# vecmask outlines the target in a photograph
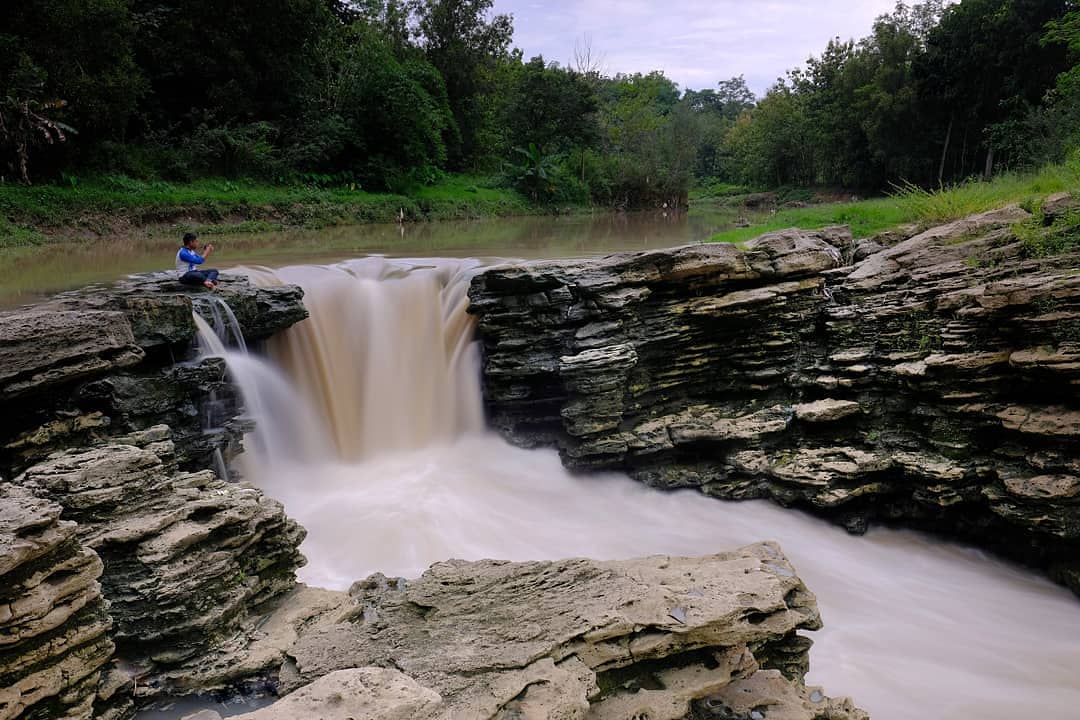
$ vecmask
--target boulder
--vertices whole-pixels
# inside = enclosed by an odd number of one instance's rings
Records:
[[[861,412],[858,402],[849,400],[825,399],[809,403],[797,404],[793,408],[796,418],[804,422],[813,423],[833,422],[856,415]]]
[[[1071,213],[1075,213],[1080,211],[1080,198],[1069,192],[1060,192],[1047,197],[1043,203],[1041,209],[1044,217],[1044,221],[1048,224]]]
[[[291,717],[334,717],[546,719],[648,717],[652,720],[678,720],[688,716],[694,703],[717,697],[737,683],[750,682],[763,691],[752,699],[754,708],[802,708],[819,712],[791,717],[866,718],[847,701],[835,701],[803,686],[809,645],[797,632],[821,627],[815,600],[776,545],[765,543],[704,558],[656,557],[625,561],[568,560],[555,562],[448,561],[432,566],[421,578],[409,581],[374,575],[350,589],[353,608],[338,621],[302,630],[281,676],[283,689],[296,691],[271,707],[250,714],[252,720]],[[743,691],[733,692],[742,701],[750,701]]]

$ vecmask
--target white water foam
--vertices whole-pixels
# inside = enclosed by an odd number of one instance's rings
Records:
[[[375,259],[326,268],[293,268],[253,274],[261,283],[294,282],[303,285],[313,318],[284,334],[269,347],[270,362],[230,353],[228,361],[259,424],[255,449],[245,461],[245,475],[279,500],[310,531],[303,549],[309,560],[300,577],[311,584],[341,589],[375,571],[412,578],[436,561],[451,558],[551,559],[575,556],[622,558],[653,554],[704,555],[767,539],[778,541],[818,599],[827,628],[815,635],[810,680],[835,695],[850,694],[878,720],[1012,720],[1029,717],[1058,720],[1080,717],[1080,602],[1044,579],[975,551],[909,532],[879,529],[859,538],[811,517],[763,502],[725,503],[688,491],[661,493],[611,473],[577,478],[563,469],[555,452],[518,450],[480,428],[476,359],[462,290],[476,263],[443,260],[393,261]]]

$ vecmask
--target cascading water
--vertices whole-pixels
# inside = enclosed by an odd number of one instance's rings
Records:
[[[286,282],[304,286],[312,317],[271,342],[267,351],[321,418],[321,430],[334,444],[339,459],[356,460],[387,452],[421,448],[484,428],[479,385],[479,359],[472,337],[472,320],[466,311],[468,280],[480,266],[476,261],[392,261],[376,257],[327,267],[301,266],[276,272],[249,271],[258,282]],[[326,459],[321,446],[312,457]]]
[[[259,283],[295,283],[304,287],[311,318],[269,343],[268,360],[232,353],[226,357],[259,427],[245,462],[245,475],[286,504],[288,512],[307,528],[305,582],[341,589],[375,571],[414,577],[438,559],[495,557],[516,560],[585,556],[615,558],[655,554],[704,555],[764,539],[778,540],[820,602],[827,629],[816,634],[811,680],[834,694],[850,694],[878,720],[1014,720],[1020,717],[1066,720],[1080,709],[1079,648],[1080,610],[1072,596],[1047,581],[971,549],[947,545],[916,533],[878,529],[859,539],[811,517],[763,502],[723,503],[689,491],[661,493],[614,474],[575,478],[563,469],[555,452],[518,450],[483,429],[476,353],[463,294],[478,262],[443,260],[395,261],[374,258],[332,266],[248,271]]]
[[[195,298],[194,302],[196,311],[194,315],[199,334],[200,343],[209,343],[213,348],[201,345],[202,351],[219,350],[231,346],[242,353],[247,353],[246,342],[237,319],[230,306],[222,298],[212,295],[202,295]],[[211,317],[208,322],[200,311],[204,311]]]

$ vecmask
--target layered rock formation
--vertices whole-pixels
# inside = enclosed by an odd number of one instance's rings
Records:
[[[575,469],[619,469],[660,488],[692,487],[728,500],[765,497],[810,508],[861,532],[876,517],[961,535],[1042,567],[1080,592],[1080,406],[1080,253],[1035,258],[1017,236],[1016,223],[1028,222],[1030,215],[1015,206],[929,230],[885,248],[876,241],[854,242],[844,227],[815,232],[791,230],[766,235],[739,248],[719,244],[613,256],[602,260],[540,262],[488,270],[475,278],[470,295],[484,349],[484,385],[492,423],[519,445],[557,444],[567,465]]]
[[[59,453],[25,471],[14,481],[25,489],[60,506],[83,545],[96,551],[105,564],[101,580],[114,623],[111,637],[142,686],[141,695],[220,685],[205,667],[206,657],[227,641],[236,645],[255,606],[293,589],[296,569],[305,561],[297,550],[305,531],[285,516],[282,506],[248,485],[224,482],[209,471],[189,473],[176,471],[168,428],[158,427],[105,445]]]
[[[75,523],[60,519],[61,506],[10,484],[0,484],[0,719],[27,718],[86,719],[91,717],[104,667],[112,655],[113,645],[107,634],[110,623],[98,581],[103,566],[97,555],[78,541]]]
[[[660,557],[614,562],[583,560],[521,563],[452,561],[436,564],[417,581],[393,580],[377,575],[354,585],[343,615],[302,630],[281,676],[285,689],[301,688],[273,706],[240,717],[261,720],[303,717],[432,720],[497,718],[655,720],[707,717],[857,720],[867,717],[847,700],[829,700],[820,690],[803,686],[810,643],[797,632],[821,626],[815,600],[775,545],[763,543],[730,553],[695,559]]]
[[[199,359],[194,347],[194,311],[208,319],[236,317],[237,333],[252,343],[307,317],[300,289],[293,287],[256,288],[243,278],[226,278],[215,295],[181,287],[170,277],[138,277],[117,284],[62,295],[45,304],[0,314],[0,476],[0,488],[0,628],[0,718],[79,717],[121,718],[130,715],[135,696],[218,687],[278,665],[290,634],[286,626],[272,637],[254,627],[263,605],[293,591],[303,530],[285,516],[281,505],[248,486],[228,483],[206,470],[237,453],[246,421],[222,359]]]
[[[80,447],[109,436],[143,430],[162,423],[171,426],[177,444],[179,462],[186,468],[211,467],[216,451],[229,458],[237,453],[243,428],[236,421],[239,402],[220,359],[197,360],[191,348],[196,333],[193,311],[210,319],[228,309],[236,318],[243,337],[256,342],[306,317],[301,290],[295,286],[255,287],[244,277],[225,277],[215,294],[183,287],[170,276],[139,276],[110,287],[97,287],[62,295],[47,303],[0,314],[0,477],[10,478],[57,449]],[[207,423],[221,432],[205,433]]]

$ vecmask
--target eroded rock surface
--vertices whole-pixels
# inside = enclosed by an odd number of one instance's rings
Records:
[[[281,675],[282,688],[296,691],[274,705],[242,716],[254,720],[300,717],[438,719],[624,720],[632,717],[667,720],[695,717],[697,710],[747,712],[752,708],[778,718],[860,720],[867,717],[848,701],[828,699],[820,690],[803,686],[810,643],[797,632],[821,627],[816,602],[776,545],[765,543],[704,558],[659,557],[609,562],[587,560],[517,563],[491,561],[438,563],[417,580],[390,579],[378,574],[352,586],[349,603],[334,622],[325,619],[302,629]]]
[[[98,579],[102,571],[101,559],[77,539],[75,523],[60,519],[61,508],[57,503],[37,497],[24,488],[0,483],[0,719],[29,718],[56,718],[85,720],[91,717],[103,671],[112,654],[113,644],[107,634],[110,624]]]
[[[510,439],[526,446],[557,445],[567,466],[576,469],[619,469],[660,488],[694,487],[729,500],[766,497],[811,508],[859,532],[877,517],[957,534],[1044,568],[1080,592],[1080,502],[1075,489],[1080,470],[1080,253],[1030,258],[1013,227],[1030,215],[1012,206],[871,247],[853,242],[845,230],[773,232],[740,248],[718,244],[612,256],[598,260],[549,261],[490,269],[476,277],[469,293],[484,349],[484,386],[491,422]]]
[[[173,462],[173,445],[167,428],[159,427],[99,446],[59,453],[25,471],[15,482],[64,511],[65,526],[105,562],[101,581],[114,623],[111,635],[120,654],[140,678],[140,693],[183,692],[190,685],[200,688],[219,686],[237,669],[214,660],[227,642],[246,648],[246,624],[257,606],[294,589],[296,569],[305,562],[297,549],[305,531],[284,515],[283,506],[249,485],[225,482],[209,471],[179,472]]]
[[[33,307],[0,313],[0,478],[11,478],[33,463],[60,449],[84,446],[108,437],[168,423],[177,441],[179,462],[187,468],[210,467],[217,452],[229,460],[239,452],[243,426],[236,421],[240,402],[220,359],[198,360],[191,347],[196,332],[193,311],[210,320],[231,310],[246,341],[256,342],[307,317],[300,288],[294,286],[256,287],[243,277],[226,275],[215,293],[181,286],[171,274],[132,277],[109,287],[93,287],[65,294]],[[204,434],[208,422],[223,432]]]

